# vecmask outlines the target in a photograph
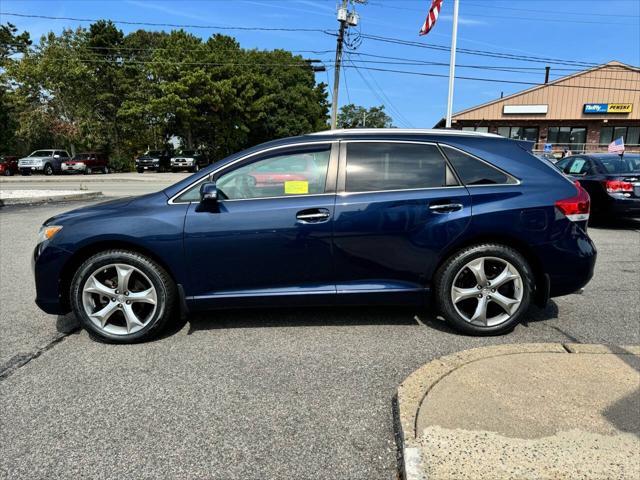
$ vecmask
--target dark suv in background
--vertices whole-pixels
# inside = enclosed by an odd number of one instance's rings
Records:
[[[531,144],[482,133],[441,130],[364,129],[326,132],[274,141],[237,153],[157,193],[90,206],[53,217],[44,223],[33,258],[37,293],[36,303],[47,313],[60,314],[73,310],[83,326],[99,339],[125,343],[147,339],[161,331],[175,313],[228,307],[398,304],[432,308],[458,330],[478,336],[508,331],[524,318],[532,301],[543,306],[549,297],[576,292],[592,277],[597,252],[587,233],[589,195],[549,163],[530,154]]]
[[[146,171],[153,171],[162,172],[167,171],[171,168],[170,163],[170,153],[165,150],[151,150],[140,156],[135,159],[135,168],[138,173],[142,173]]]

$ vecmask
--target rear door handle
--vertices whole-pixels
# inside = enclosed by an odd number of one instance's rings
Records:
[[[429,206],[429,209],[435,213],[447,213],[461,210],[463,207],[463,205],[458,203],[445,203],[441,204],[433,204]]]
[[[311,209],[303,210],[297,213],[296,217],[299,223],[322,223],[327,221],[330,217],[330,210],[322,208],[318,208],[316,209]]]

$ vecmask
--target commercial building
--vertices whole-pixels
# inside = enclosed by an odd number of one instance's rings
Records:
[[[534,149],[558,152],[569,150],[573,152],[596,151],[606,151],[608,144],[614,139],[623,137],[628,151],[640,151],[640,68],[613,61],[606,64],[550,81],[544,84],[455,113],[452,117],[452,127],[464,130],[473,130],[494,133],[516,139],[524,139],[536,142]],[[444,127],[444,119],[435,126]]]

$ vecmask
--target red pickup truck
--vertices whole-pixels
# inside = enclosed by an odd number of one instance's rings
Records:
[[[84,152],[75,155],[73,158],[62,163],[61,167],[63,173],[79,173],[90,174],[97,171],[100,171],[106,174],[110,172],[108,156],[104,154],[96,152]]]

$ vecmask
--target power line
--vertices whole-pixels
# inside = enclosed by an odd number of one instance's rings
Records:
[[[110,21],[118,24],[176,28],[195,28],[204,29],[227,30],[258,31],[318,32],[323,33],[327,33],[326,29],[314,28],[267,27],[239,26],[204,25],[200,24],[183,24],[163,23],[143,22],[120,20],[115,20],[111,19]],[[83,22],[90,22],[94,23],[100,21],[100,19],[50,16],[44,15],[23,14],[10,12],[2,12],[2,15],[25,18],[32,18],[52,20],[59,20]]]
[[[533,86],[562,87],[560,88],[577,88],[612,91],[621,91],[640,92],[640,89],[634,89],[603,87],[596,87],[585,85],[580,85],[548,84],[522,81],[484,78],[478,77],[456,76],[455,79],[466,80],[470,80],[487,82],[513,84],[519,84]],[[359,67],[360,69],[385,72],[432,77],[447,78],[450,76],[443,74],[398,70],[377,68],[375,67]]]
[[[397,119],[401,126],[408,128],[412,128],[411,124],[401,112],[397,109],[393,103],[389,101],[388,97],[383,98],[384,93],[382,89],[376,90],[368,81],[358,67],[354,65],[352,60],[348,55],[347,60],[351,62],[356,71],[365,84],[374,96],[376,96],[381,103],[383,105],[387,104],[391,112]]]
[[[489,57],[541,63],[548,63],[579,67],[593,67],[598,66],[598,64],[586,62],[532,56],[520,55],[491,51],[459,48],[456,50],[460,53]],[[449,52],[451,47],[443,45],[421,43],[416,41],[409,41],[401,39],[367,34],[362,34],[362,38],[370,39],[376,41],[403,45]]]

